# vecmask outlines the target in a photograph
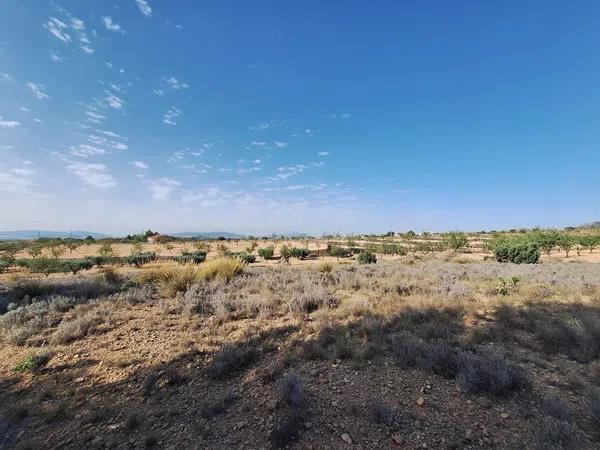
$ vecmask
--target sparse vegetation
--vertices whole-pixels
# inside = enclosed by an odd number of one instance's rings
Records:
[[[529,261],[530,249],[539,249],[536,231],[518,230],[505,234],[487,233],[484,240],[471,242],[465,252],[492,251],[497,258],[504,244],[523,246],[527,250],[513,252],[519,258],[479,261],[471,255],[435,254],[441,235],[412,235],[346,239],[336,236],[320,241],[273,240],[273,246],[253,249],[262,258],[251,264],[248,242],[229,240],[226,257],[216,257],[175,241],[171,256],[161,243],[162,255],[131,251],[131,242],[110,242],[114,252],[110,257],[92,256],[103,241],[60,258],[29,254],[24,246],[14,253],[0,288],[0,329],[5,373],[11,374],[0,400],[25,411],[13,414],[2,405],[2,417],[24,417],[33,431],[51,425],[82,447],[85,439],[70,431],[74,423],[116,424],[121,435],[141,443],[154,423],[156,407],[165,411],[166,423],[184,423],[207,448],[220,446],[226,429],[242,442],[277,448],[313,441],[324,410],[333,412],[342,424],[333,435],[327,428],[320,432],[332,442],[372,442],[383,427],[408,447],[423,445],[417,435],[395,432],[407,426],[411,408],[424,408],[435,436],[455,437],[456,429],[477,421],[487,426],[492,447],[502,441],[502,436],[481,406],[492,401],[521,441],[532,448],[593,448],[600,436],[595,438],[600,408],[593,386],[599,378],[600,344],[600,274],[594,263],[565,264],[564,249],[556,242],[549,259],[537,255],[538,264],[513,264]],[[294,264],[274,264],[263,248],[282,248]],[[74,401],[84,391],[102,405],[102,409]],[[158,429],[154,445],[171,446],[175,440]],[[198,406],[185,415],[180,404],[183,394]],[[468,400],[469,406],[447,426],[449,414]],[[396,393],[414,393],[417,398],[399,402]],[[248,437],[229,425],[232,421],[246,431],[260,431]],[[52,360],[40,354],[49,343],[54,347]],[[270,421],[253,421],[247,413],[253,410]],[[330,255],[357,256],[337,263]],[[26,382],[33,387],[15,389],[11,383]],[[47,278],[33,273],[46,265]],[[102,386],[102,396],[96,396],[96,386]],[[109,375],[114,383],[99,380]],[[404,248],[411,256],[400,258]],[[432,437],[431,447],[441,444]],[[126,395],[133,403],[121,403]],[[190,436],[186,430],[175,435]]]

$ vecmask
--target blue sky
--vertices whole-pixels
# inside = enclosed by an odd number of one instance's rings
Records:
[[[505,227],[574,225],[600,219],[600,154],[600,3],[593,1],[416,2],[382,1],[190,1],[126,0],[101,2],[22,0],[3,0],[0,11],[0,228],[85,229],[118,233],[151,228],[165,231],[218,230],[257,233],[301,231],[314,233],[400,230],[497,229]]]

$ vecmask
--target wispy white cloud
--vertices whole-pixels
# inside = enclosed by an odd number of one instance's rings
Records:
[[[74,16],[68,11],[57,4],[53,4],[54,8],[62,18],[60,19],[52,15],[42,26],[51,33],[55,37],[64,43],[79,42],[80,49],[89,54],[95,53],[91,46],[91,42],[85,31],[85,25],[84,21]]]
[[[327,151],[320,151],[319,153],[318,151],[318,156],[328,156],[331,154]]]
[[[12,120],[3,120],[2,116],[0,116],[0,127],[5,128],[16,128],[20,126],[20,122]]]
[[[66,58],[55,52],[51,51],[49,54],[50,58],[53,62],[58,63],[62,62],[66,60]]]
[[[50,17],[47,22],[44,23],[44,27],[54,36],[63,42],[69,42],[72,40],[70,35],[67,32],[68,28],[69,28],[67,24],[55,17]]]
[[[163,123],[167,124],[168,125],[176,125],[176,119],[182,115],[182,111],[179,109],[175,107],[171,107],[164,113],[163,118]]]
[[[37,118],[35,118],[34,117],[33,122],[40,124],[43,124],[44,123],[41,119]]]
[[[173,152],[173,154],[166,160],[171,164],[173,164],[180,161],[184,159],[185,153],[181,151],[175,151],[177,152]]]
[[[69,153],[74,156],[86,158],[92,156],[103,154],[107,153],[105,150],[96,146],[91,145],[87,144],[78,144],[80,145],[70,147]]]
[[[116,110],[120,110],[123,108],[124,104],[125,103],[123,99],[113,93],[107,92],[107,95],[106,100],[108,104],[108,106]]]
[[[216,204],[220,201],[221,197],[221,193],[220,189],[216,186],[209,186],[198,190],[185,192],[182,196],[182,202],[186,203],[196,202],[201,203],[197,206],[211,206]]]
[[[137,160],[139,161],[133,161],[131,164],[135,167],[141,169],[148,169],[149,167],[145,162],[141,161]]]
[[[29,109],[25,107],[20,107],[19,109],[24,112],[30,112],[30,109]]]
[[[28,89],[40,100],[48,99],[52,98],[45,92],[45,87],[41,84],[32,82],[28,82],[27,85]]]
[[[34,173],[32,170],[22,169],[15,168],[10,170],[9,172],[0,172],[0,192],[19,193],[30,193],[35,185],[31,177]]]
[[[93,145],[105,147],[106,149],[127,150],[128,146],[126,142],[128,138],[119,137],[121,136],[116,135],[116,138],[107,138],[107,137],[94,134],[88,134],[88,141]],[[109,134],[105,136],[110,136]]]
[[[160,89],[153,89],[153,93],[159,96],[164,96],[165,93],[164,90]]]
[[[278,127],[282,126],[285,122],[280,120],[280,121],[276,120],[272,120],[270,121],[262,122],[256,125],[250,126],[249,129],[255,131],[264,131],[269,129]]]
[[[139,9],[143,15],[147,17],[151,17],[152,13],[152,9],[148,2],[145,0],[135,0],[136,3]]]
[[[102,22],[106,30],[119,33],[124,33],[124,31],[121,26],[121,25],[113,21],[112,17],[108,16],[104,16],[103,18],[102,16]]]
[[[307,165],[297,164],[296,165],[284,167],[278,167],[278,173],[273,177],[268,178],[273,181],[280,180],[284,180],[288,178],[301,173],[309,167],[305,166]]]
[[[150,188],[151,195],[154,200],[167,200],[170,196],[173,190],[178,187],[182,185],[179,181],[169,178],[164,178],[150,181],[149,190]]]
[[[96,163],[73,162],[67,165],[66,169],[76,175],[85,183],[92,186],[103,189],[107,189],[116,186],[117,183],[109,169],[104,164]]]
[[[255,167],[251,167],[239,168],[237,171],[238,174],[242,174],[255,172],[262,171],[262,167],[256,166]]]
[[[178,90],[185,89],[189,88],[189,84],[176,78],[172,76],[168,78],[167,77],[166,82],[170,89],[174,90]]]
[[[84,113],[88,116],[87,119],[88,121],[96,124],[101,123],[105,118],[106,120],[106,116],[105,116],[94,109],[89,109]]]
[[[14,78],[9,74],[7,73],[0,73],[0,81],[2,81],[15,82]]]
[[[279,148],[283,148],[287,147],[288,143],[286,142],[276,141],[274,144],[275,146]]]
[[[333,119],[347,119],[351,117],[351,114],[349,113],[344,113],[340,114],[336,113],[331,113],[333,114],[329,114],[329,117]]]

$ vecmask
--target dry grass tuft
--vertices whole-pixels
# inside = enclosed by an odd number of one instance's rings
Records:
[[[200,269],[199,277],[206,280],[223,279],[229,281],[243,272],[245,265],[245,263],[238,258],[220,257],[204,263]]]
[[[165,296],[173,296],[179,292],[186,292],[195,283],[202,279],[200,271],[195,264],[185,264],[181,265],[171,265],[158,269],[158,279],[161,285],[161,288]]]

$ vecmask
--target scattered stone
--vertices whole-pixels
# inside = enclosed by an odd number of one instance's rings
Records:
[[[341,436],[342,440],[348,444],[352,444],[353,442],[349,434],[347,433],[343,433]]]
[[[503,419],[507,419],[509,416],[509,414],[507,413],[504,413],[500,414],[500,417]]]
[[[489,399],[482,397],[477,400],[477,403],[482,407],[486,409],[488,409],[492,407],[492,403]]]
[[[392,442],[397,445],[402,445],[403,441],[403,437],[398,433],[391,435]]]
[[[423,397],[419,397],[416,401],[416,404],[419,406],[423,406],[425,402],[424,398]]]
[[[465,439],[469,440],[470,442],[474,438],[472,430],[468,429],[465,434]]]

